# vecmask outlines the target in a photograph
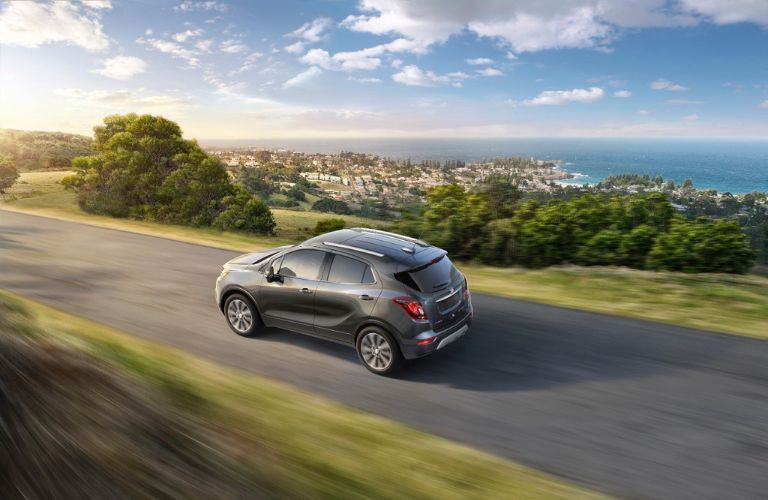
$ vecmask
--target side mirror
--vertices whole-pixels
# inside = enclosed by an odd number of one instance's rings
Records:
[[[281,275],[275,273],[274,269],[271,266],[266,276],[266,281],[270,283],[275,282],[283,282],[283,279]]]

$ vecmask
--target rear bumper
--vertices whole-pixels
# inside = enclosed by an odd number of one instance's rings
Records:
[[[442,349],[463,337],[468,333],[471,325],[473,314],[471,306],[469,311],[464,318],[449,328],[438,333],[431,330],[421,332],[415,339],[403,339],[400,346],[403,356],[407,359],[413,359],[423,357]],[[434,337],[434,341],[426,345],[417,345],[418,340],[426,339]]]

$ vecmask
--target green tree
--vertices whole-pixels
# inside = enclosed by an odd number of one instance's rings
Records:
[[[273,232],[274,222],[268,209],[261,200],[232,184],[226,170],[219,160],[205,153],[194,140],[184,140],[180,127],[176,123],[158,116],[130,114],[107,116],[102,126],[94,127],[94,148],[97,155],[73,159],[72,166],[76,173],[64,180],[65,186],[76,191],[80,206],[86,211],[120,217],[130,217],[197,226],[216,225],[230,229],[267,233]],[[233,214],[237,210],[244,210],[243,214]]]
[[[313,230],[313,235],[318,235],[338,230],[345,228],[346,224],[346,220],[339,218],[328,218],[326,219],[322,219],[317,222]]]
[[[273,215],[263,200],[250,194],[242,186],[237,186],[232,194],[224,197],[222,201],[223,211],[213,220],[213,226],[225,230],[233,230],[264,234],[274,234],[276,224]]]
[[[0,154],[0,194],[4,196],[6,190],[13,186],[19,177],[19,173],[9,157]]]
[[[330,212],[340,214],[349,214],[352,212],[346,202],[340,200],[336,200],[329,198],[323,198],[317,201],[312,205],[312,210],[323,212]]]
[[[719,220],[711,221],[703,217],[693,221],[682,218],[675,219],[667,233],[659,235],[648,257],[648,267],[652,269],[689,272],[715,272],[744,273],[752,266],[755,256],[755,251],[748,247],[746,236],[735,221]]]
[[[225,207],[224,198],[235,193],[235,188],[230,182],[228,175],[217,159],[209,156],[200,150],[194,150],[189,153],[181,153],[175,157],[178,167],[164,179],[157,192],[158,203],[152,205],[151,213],[154,218],[164,222],[202,226],[209,226]],[[243,189],[238,195],[250,195]]]
[[[616,265],[620,263],[620,253],[619,249],[622,241],[622,233],[615,229],[606,229],[597,233],[579,247],[574,259],[575,263],[588,266],[593,265]]]

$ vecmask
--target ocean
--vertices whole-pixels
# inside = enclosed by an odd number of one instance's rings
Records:
[[[691,177],[696,188],[716,189],[721,192],[744,193],[755,191],[768,191],[768,139],[703,138],[699,139],[676,138],[664,139],[564,138],[547,139],[542,138],[520,139],[294,139],[215,141],[201,141],[207,146],[247,146],[291,149],[304,152],[335,153],[341,150],[374,153],[381,156],[419,161],[423,159],[477,161],[503,156],[518,156],[564,161],[563,169],[576,177],[568,183],[581,184],[593,184],[610,175],[628,173],[656,175],[679,182]]]

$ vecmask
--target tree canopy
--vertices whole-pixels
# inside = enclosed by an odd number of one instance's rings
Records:
[[[233,185],[226,170],[219,160],[205,153],[194,140],[183,139],[181,129],[176,123],[159,116],[129,114],[107,116],[103,125],[94,128],[94,147],[97,155],[77,158],[71,163],[76,174],[65,179],[64,184],[77,192],[79,204],[85,211],[119,217],[129,217],[196,226],[212,226],[262,233],[272,233],[275,226],[274,219],[262,200]]]
[[[400,230],[444,248],[459,259],[478,260],[491,265],[520,265],[530,267],[541,267],[569,263],[581,265],[619,265],[637,268],[697,272],[746,272],[754,262],[755,252],[749,248],[747,238],[736,221],[700,219],[692,221],[676,213],[665,194],[605,195],[585,194],[565,200],[553,199],[545,203],[532,200],[519,201],[514,191],[494,188],[470,192],[457,185],[433,187],[427,194],[427,202],[418,212],[404,215]]]

